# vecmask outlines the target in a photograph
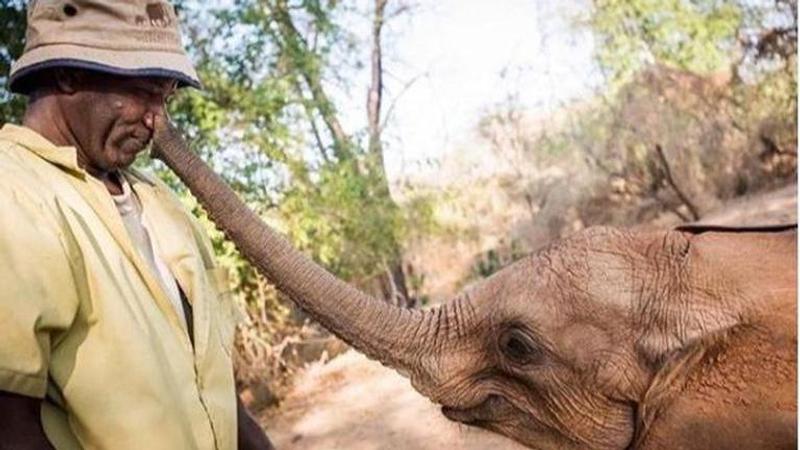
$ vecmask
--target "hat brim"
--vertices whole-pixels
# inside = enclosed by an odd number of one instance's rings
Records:
[[[98,71],[121,76],[155,76],[176,79],[181,87],[189,86],[201,89],[202,85],[192,63],[186,55],[181,53],[150,51],[108,50],[68,44],[56,44],[39,47],[25,53],[12,66],[8,84],[9,91],[21,94],[28,94],[33,86],[25,82],[29,75],[44,69],[60,67],[67,67]]]

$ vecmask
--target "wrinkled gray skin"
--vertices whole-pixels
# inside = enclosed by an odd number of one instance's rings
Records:
[[[361,293],[309,261],[260,221],[212,171],[186,148],[177,131],[162,120],[157,129],[154,153],[179,175],[246,257],[316,320],[358,350],[407,375],[417,390],[438,404],[449,419],[499,432],[535,449],[582,448],[609,449],[640,448],[783,448],[795,442],[795,361],[796,231],[773,232],[677,231],[639,233],[606,228],[588,229],[510,266],[444,305],[423,311],[397,308]]]

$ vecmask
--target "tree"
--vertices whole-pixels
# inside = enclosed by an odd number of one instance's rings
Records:
[[[793,180],[796,169],[796,11],[792,0],[721,1],[713,0],[594,0],[588,19],[577,23],[590,26],[595,34],[596,63],[606,77],[595,94],[565,105],[545,123],[537,123],[520,105],[502,105],[484,116],[479,130],[496,152],[514,160],[515,192],[521,192],[532,217],[528,232],[557,236],[573,224],[628,224],[657,221],[663,225],[697,219],[734,196],[780,186]],[[566,181],[544,186],[534,184],[538,167],[551,167],[571,174]],[[574,187],[575,197],[553,200],[553,193],[563,194]],[[580,164],[573,159],[575,154],[583,156]],[[580,220],[571,220],[576,209]],[[558,157],[548,159],[552,151]]]
[[[378,276],[381,294],[389,300],[405,304],[408,298],[402,266],[401,242],[405,227],[403,212],[392,199],[384,169],[381,140],[382,124],[381,110],[383,98],[381,36],[387,4],[385,0],[376,1],[372,15],[371,56],[371,84],[368,90],[366,133],[369,141],[362,147],[356,133],[346,131],[326,84],[326,77],[335,79],[337,70],[352,70],[352,66],[335,68],[330,56],[351,54],[354,50],[353,37],[335,25],[334,16],[344,13],[337,3],[307,2],[292,4],[285,0],[240,0],[235,9],[220,12],[216,15],[223,31],[221,35],[226,41],[239,40],[239,51],[223,57],[227,83],[243,86],[246,92],[253,92],[253,87],[264,83],[283,86],[281,114],[295,141],[293,152],[286,147],[270,153],[271,159],[281,164],[291,182],[283,185],[275,202],[287,226],[286,230],[295,243],[338,274],[370,287],[368,280]],[[243,130],[243,144],[258,147],[272,139],[270,128],[239,122],[226,124]],[[229,103],[229,113],[253,119],[260,115],[259,104]],[[254,59],[261,63],[260,68],[253,65]],[[339,42],[349,43],[343,49]]]
[[[612,84],[618,86],[628,81],[637,73],[648,66],[656,63],[704,74],[709,74],[729,66],[732,58],[731,50],[736,41],[735,36],[741,21],[741,10],[733,3],[725,3],[714,0],[595,0],[590,23],[600,39],[597,55],[598,61]]]
[[[598,166],[608,167],[607,160],[619,163],[608,173],[641,195],[651,197],[687,220],[695,220],[718,205],[719,200],[759,188],[774,186],[793,174],[796,157],[796,76],[795,71],[797,26],[796,1],[775,0],[719,2],[715,0],[626,1],[594,0],[590,23],[599,38],[597,62],[607,75],[609,93],[605,95],[610,125],[615,128],[605,146],[592,154],[592,161],[603,161]]]

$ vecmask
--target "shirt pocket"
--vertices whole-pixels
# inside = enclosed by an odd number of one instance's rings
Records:
[[[232,357],[236,327],[240,319],[234,300],[228,269],[223,267],[217,267],[207,270],[207,276],[214,292],[214,296],[216,301],[212,301],[212,310],[214,314],[214,330],[212,330],[212,335],[217,335],[220,345],[228,356]]]

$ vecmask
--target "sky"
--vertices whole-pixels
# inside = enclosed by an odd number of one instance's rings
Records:
[[[566,2],[555,0],[506,0],[489,2],[484,0],[419,0],[410,12],[389,20],[384,32],[384,112],[394,103],[385,138],[385,162],[390,179],[397,180],[412,171],[436,170],[436,160],[457,149],[474,135],[475,126],[483,113],[515,94],[520,105],[533,115],[542,115],[554,110],[569,100],[588,95],[600,78],[592,57],[594,46],[593,36],[588,28],[576,25],[579,16],[588,12],[588,0]],[[364,125],[364,93],[354,99],[343,99],[345,122]],[[365,93],[369,82],[366,66],[354,92]],[[358,31],[359,35],[368,36],[369,30]]]
[[[594,39],[590,28],[576,24],[589,15],[591,0],[390,0],[387,11],[392,11],[399,5],[411,5],[410,10],[387,21],[382,34],[383,46],[384,89],[383,114],[391,110],[383,136],[385,167],[390,180],[397,182],[405,179],[435,176],[440,160],[467,147],[476,152],[476,126],[483,115],[512,96],[532,118],[547,115],[571,100],[591,96],[601,79],[593,57]],[[371,16],[374,0],[348,0],[346,11],[352,11],[336,19],[338,24],[349,30],[359,41],[361,68],[345,74],[346,87],[334,81],[327,85],[346,130],[351,133],[366,129],[366,95],[370,82]],[[233,7],[233,0],[216,0],[215,7]]]

